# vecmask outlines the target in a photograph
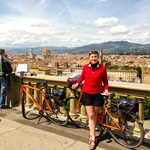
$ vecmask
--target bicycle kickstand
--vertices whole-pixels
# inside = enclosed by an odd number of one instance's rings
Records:
[[[39,113],[39,118],[37,122],[37,124],[40,124],[40,121],[43,116],[44,118],[44,114],[41,110]]]

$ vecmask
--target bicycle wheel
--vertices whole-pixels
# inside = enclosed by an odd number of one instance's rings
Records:
[[[63,104],[57,100],[53,99],[48,99],[47,101],[49,105],[52,109],[52,112],[51,110],[47,111],[46,110],[47,117],[49,120],[58,125],[62,125],[63,126],[67,124],[69,120],[69,115],[67,110]],[[47,110],[49,109],[45,100],[43,100],[43,109]]]
[[[87,127],[88,123],[88,119],[86,115],[82,115],[81,112],[81,106],[76,112],[74,109],[74,113],[71,117],[71,115],[69,115],[69,118],[71,121],[76,127],[83,128]],[[67,103],[67,107],[70,112],[70,99],[74,99],[75,101],[76,102],[77,102],[79,98],[77,97],[72,98],[74,97],[70,97],[69,99],[68,97]],[[82,107],[84,107],[83,104]]]
[[[26,95],[23,91],[21,94],[21,99],[22,97],[21,101],[22,109],[22,114],[24,118],[30,120],[36,119],[40,116],[39,115],[37,111],[26,107],[26,103],[25,96]]]
[[[116,142],[123,146],[127,148],[135,148],[141,145],[144,139],[144,130],[142,125],[139,121],[136,116],[124,110],[119,110],[119,114],[121,115],[121,119],[119,119],[117,109],[116,110],[109,108],[111,114],[118,123],[122,129],[122,131],[118,130],[116,130],[109,128],[108,130],[109,132]],[[113,122],[110,118],[108,114],[106,114],[106,124],[113,124]],[[115,126],[115,123],[114,124]]]

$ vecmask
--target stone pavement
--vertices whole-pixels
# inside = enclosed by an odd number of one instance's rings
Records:
[[[44,150],[84,150],[89,149],[89,148],[88,144],[70,138],[45,131],[29,126],[18,123],[14,121],[9,120],[5,118],[1,118],[2,121],[0,123],[0,150]],[[97,150],[105,150],[105,149],[97,147]]]
[[[52,123],[48,123],[45,118],[41,118],[40,124],[37,124],[37,120],[32,121],[24,119],[21,114],[20,108],[11,108],[13,109],[0,110],[0,120],[1,118],[0,127],[0,150],[43,150],[89,150],[88,139],[89,130],[84,129],[80,129],[70,126],[64,127],[56,125]],[[127,150],[127,148],[125,148],[114,142],[110,136],[107,135],[103,137],[102,136],[101,140],[96,148],[96,150]],[[139,147],[135,150],[150,150],[150,141],[149,134],[146,134],[149,132],[150,128],[150,121],[144,121],[144,128],[146,132],[144,143]]]

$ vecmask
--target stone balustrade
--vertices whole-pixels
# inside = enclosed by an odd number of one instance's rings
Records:
[[[131,95],[137,99],[138,101],[139,99],[139,115],[142,121],[144,119],[143,106],[144,101],[144,97],[150,96],[150,85],[148,84],[127,83],[123,82],[117,82],[109,81],[110,92],[114,92],[121,96],[124,96]],[[37,75],[39,76],[26,76],[24,82],[27,84],[31,84],[35,87],[36,87],[36,83],[42,81],[47,81],[49,86],[53,88],[54,86],[55,85],[59,87],[60,88],[64,88],[66,85],[67,77],[51,76]],[[10,76],[10,84],[8,92],[7,100],[7,104],[11,106],[15,106],[19,104],[20,102],[20,84],[21,82],[20,77],[16,76],[12,76],[11,78]],[[34,97],[38,96],[37,95],[36,91],[34,94]],[[30,103],[28,107],[32,106],[31,105]],[[71,104],[71,106],[74,106],[74,104]],[[73,94],[75,93],[70,93]]]

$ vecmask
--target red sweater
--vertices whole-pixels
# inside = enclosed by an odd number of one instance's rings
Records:
[[[77,82],[80,84],[81,84],[83,80],[84,81],[83,88],[82,86],[82,91],[89,94],[94,94],[102,92],[105,90],[108,90],[108,80],[107,76],[106,67],[102,65],[98,64],[94,70],[92,70],[91,64],[87,64],[83,66],[83,69],[81,74]]]

